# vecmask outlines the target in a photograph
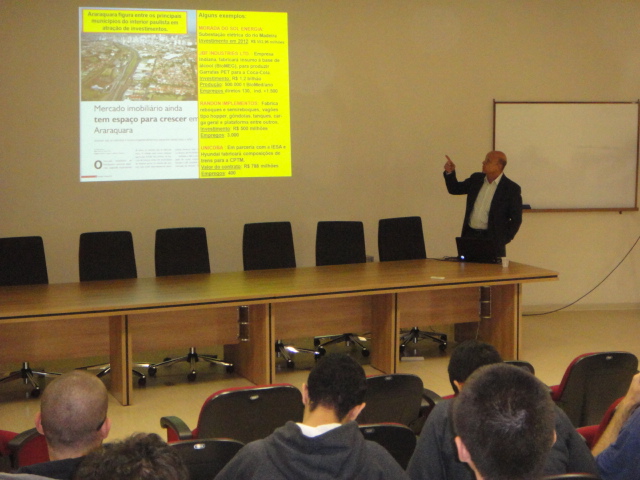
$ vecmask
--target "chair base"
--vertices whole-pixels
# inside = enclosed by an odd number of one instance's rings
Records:
[[[31,369],[28,362],[23,362],[21,369],[10,373],[10,374],[0,380],[0,383],[10,382],[14,380],[23,379],[25,386],[30,384],[33,389],[30,393],[31,396],[36,398],[40,395],[41,391],[40,387],[36,381],[36,377],[42,377],[57,376],[61,375],[60,373],[39,371],[35,371]]]
[[[322,355],[326,354],[326,346],[342,342],[349,346],[353,344],[357,345],[361,350],[362,355],[367,358],[370,354],[370,351],[362,343],[359,335],[352,333],[344,333],[342,334],[318,336],[314,338],[314,345],[316,346],[316,350]],[[323,344],[322,340],[327,340]]]
[[[292,369],[295,367],[295,363],[290,353],[306,353],[313,354],[316,361],[318,360],[321,355],[317,350],[308,349],[304,348],[296,347],[289,345],[285,345],[281,340],[277,340],[275,344],[275,348],[276,356],[280,358],[284,358],[286,361],[287,368]]]
[[[428,332],[422,331],[417,327],[413,327],[407,332],[401,335],[400,354],[404,353],[407,344],[412,343],[410,342],[416,343],[421,340],[429,339],[439,344],[439,349],[442,351],[446,350],[448,342],[448,338],[446,334],[438,332]]]
[[[188,381],[195,381],[197,373],[195,369],[195,365],[200,359],[210,363],[225,366],[228,373],[232,373],[234,371],[234,367],[233,363],[226,362],[222,360],[218,359],[216,355],[202,354],[197,354],[195,347],[190,347],[188,354],[183,356],[171,359],[166,359],[162,362],[149,365],[148,372],[150,376],[155,377],[158,367],[171,365],[180,362],[189,362],[191,369],[187,376]]]
[[[83,370],[96,369],[100,370],[96,375],[99,379],[110,373],[111,369],[111,364],[97,364],[78,368]],[[146,386],[146,375],[132,368],[132,373],[135,378],[136,376],[138,380],[137,382],[139,386]],[[147,367],[149,364],[136,364],[137,366],[142,367]]]

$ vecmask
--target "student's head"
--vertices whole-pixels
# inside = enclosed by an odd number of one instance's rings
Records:
[[[539,478],[550,450],[555,440],[555,410],[548,389],[545,385],[524,369],[505,364],[483,366],[472,374],[453,404],[453,421],[456,434],[456,443],[460,460],[469,464],[479,478],[486,480],[526,480]]]
[[[481,366],[499,363],[503,361],[497,350],[491,345],[487,343],[475,340],[469,340],[461,343],[454,349],[451,355],[448,367],[448,371],[450,382],[455,393],[459,393],[459,387],[466,382],[469,376]]]
[[[308,394],[308,407],[312,412],[320,406],[334,411],[339,421],[343,421],[354,408],[363,404],[366,388],[366,378],[363,368],[352,358],[344,354],[330,354],[321,358],[310,372],[306,386]]]
[[[102,448],[93,451],[85,457],[74,474],[74,478],[80,480],[189,480],[189,473],[177,451],[164,442],[157,434],[145,434],[139,433],[117,442],[105,444]]]
[[[62,375],[49,384],[44,391],[41,400],[40,412],[36,417],[36,427],[45,437],[49,448],[50,458],[55,459],[70,458],[83,455],[88,451],[99,446],[109,433],[110,422],[107,417],[108,399],[107,391],[101,380],[86,371],[77,370]]]

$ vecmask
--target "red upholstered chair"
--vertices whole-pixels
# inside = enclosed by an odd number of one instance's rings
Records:
[[[206,439],[188,440],[171,443],[171,447],[179,454],[189,471],[189,476],[190,480],[211,480],[217,475],[244,445],[243,443],[229,439],[213,438],[215,439]]]
[[[11,460],[11,468],[15,469],[19,467],[49,461],[49,455],[45,437],[34,428],[19,433],[4,431],[0,431],[0,452],[1,456],[8,455]]]
[[[575,358],[567,368],[560,384],[551,387],[551,395],[556,404],[564,410],[576,428],[596,424],[600,421],[611,404],[626,393],[632,378],[637,373],[638,365],[638,358],[630,352],[601,352],[581,355]]]
[[[266,437],[289,420],[297,422],[302,421],[303,412],[302,393],[291,384],[274,384],[270,385],[232,388],[221,390],[208,397],[202,406],[196,428],[192,430],[179,417],[173,416],[161,417],[160,422],[161,426],[167,429],[167,442],[204,438],[229,438],[245,443]]]
[[[367,377],[367,389],[364,400],[366,404],[357,419],[358,424],[391,423],[397,423],[411,427],[415,434],[419,434],[424,422],[422,407],[423,383],[420,377],[410,374],[397,374],[375,375]]]
[[[582,435],[590,449],[593,448],[600,438],[610,422],[620,402],[624,397],[620,397],[612,403],[605,413],[599,424],[586,426],[577,428],[578,433]]]

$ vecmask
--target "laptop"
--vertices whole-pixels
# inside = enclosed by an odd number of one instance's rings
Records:
[[[458,260],[467,262],[484,263],[497,264],[501,263],[501,259],[499,255],[499,248],[493,240],[484,238],[456,237],[456,241],[458,253]]]

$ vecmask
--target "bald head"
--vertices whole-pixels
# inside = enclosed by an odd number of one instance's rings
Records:
[[[505,154],[500,151],[492,151],[487,154],[482,165],[483,166],[482,171],[486,176],[489,182],[491,182],[500,175],[503,171],[507,163],[507,159]]]
[[[108,401],[107,391],[102,381],[95,376],[84,371],[78,370],[64,374],[56,379],[45,389],[41,400],[40,423],[50,449],[64,451],[74,451],[81,455],[100,445],[106,435],[103,431],[104,423],[107,415]]]

